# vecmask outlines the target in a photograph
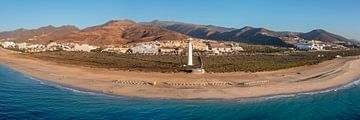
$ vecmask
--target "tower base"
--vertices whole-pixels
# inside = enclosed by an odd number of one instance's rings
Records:
[[[206,73],[205,69],[201,68],[194,68],[196,69],[192,69],[192,74],[202,74]]]

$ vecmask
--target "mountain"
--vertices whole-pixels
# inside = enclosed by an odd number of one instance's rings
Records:
[[[265,45],[279,46],[283,47],[287,47],[292,46],[279,38],[281,35],[279,33],[268,30],[264,28],[259,28],[245,27],[243,28],[234,30],[227,32],[222,33],[213,35],[208,37],[207,39],[223,40],[228,41],[234,41],[246,43],[250,44]]]
[[[210,25],[199,25],[187,23],[178,22],[160,21],[151,21],[153,22],[149,22],[139,23],[145,25],[157,27],[182,33],[190,36],[193,37],[204,39],[218,40],[227,41],[233,41],[247,43],[249,44],[268,45],[287,47],[292,45],[287,43],[283,40],[278,37],[284,36],[282,34],[262,28],[258,28],[246,27],[240,29],[228,28]]]
[[[83,43],[102,46],[105,45],[119,45],[131,43],[152,41],[173,40],[185,40],[189,36],[197,38],[224,41],[232,41],[260,45],[267,45],[285,47],[289,47],[298,42],[298,38],[302,38],[306,40],[318,40],[330,43],[335,43],[344,44],[349,46],[359,43],[346,38],[326,31],[321,29],[317,29],[307,33],[291,32],[290,31],[280,32],[270,30],[263,28],[254,28],[249,26],[239,29],[222,27],[211,25],[200,25],[188,23],[169,21],[162,21],[154,20],[156,21],[138,23],[128,20],[112,20],[107,23],[87,28],[80,30],[74,26],[67,25],[58,27],[48,26],[30,30],[26,29],[20,29],[12,31],[0,32],[0,40],[12,40],[18,42],[42,43],[47,43],[51,41],[60,42],[70,42]]]
[[[75,32],[79,31],[79,29],[77,27],[69,25],[59,26],[61,27],[56,27],[49,25],[50,26],[41,27],[37,29],[19,29],[12,31],[0,32],[0,39],[7,39],[19,42],[39,43],[44,43],[57,39]]]
[[[188,36],[175,32],[167,30],[162,29],[157,27],[153,27],[139,24],[129,20],[113,20],[104,24],[96,26],[89,27],[82,30],[61,29],[65,27],[61,27],[57,28],[52,26],[42,27],[38,29],[30,30],[25,30],[21,29],[13,31],[0,33],[0,38],[7,38],[11,37],[14,41],[19,42],[47,43],[50,41],[59,42],[57,43],[67,42],[71,42],[95,45],[103,46],[104,45],[120,45],[129,43],[140,42],[168,40],[185,40]],[[28,39],[36,37],[38,39]],[[46,36],[48,37],[41,37]]]
[[[285,31],[281,32],[277,32],[279,33],[281,37],[287,37],[294,38],[299,37],[297,36],[303,33],[299,32],[292,32],[288,31]]]
[[[80,31],[69,35],[57,40],[63,42],[70,42],[85,43],[95,45],[118,45],[132,43],[136,42],[140,42],[168,40],[184,40],[189,37],[185,35],[175,32],[158,28],[159,27],[154,27],[138,24],[132,21],[126,20],[112,20],[102,25],[86,28]]]
[[[339,35],[334,34],[321,29],[317,29],[307,33],[293,32],[288,31],[282,32],[278,32],[269,30],[264,28],[260,28],[246,27],[240,29],[228,28],[210,25],[199,25],[188,23],[177,22],[167,21],[159,21],[157,20],[155,21],[139,23],[141,24],[160,28],[178,32],[194,37],[204,39],[218,40],[225,41],[233,41],[246,43],[250,44],[267,45],[286,47],[293,45],[290,45],[297,41],[297,38],[301,38],[307,40],[319,40],[324,42],[333,43],[341,43],[341,44],[345,43],[349,45],[357,43],[355,40],[355,42]]]
[[[227,32],[234,30],[234,28],[228,28],[210,25],[199,25],[188,23],[179,22],[169,21],[163,21],[153,20],[155,21],[147,22],[143,22],[139,24],[141,24],[160,28],[175,31],[184,34],[194,37],[199,38],[205,38],[212,35],[220,33]]]
[[[333,43],[350,43],[354,42],[346,38],[339,35],[334,34],[321,29],[315,29],[317,30],[313,30],[307,33],[298,34],[300,35],[298,36],[306,40],[319,40],[324,42]]]

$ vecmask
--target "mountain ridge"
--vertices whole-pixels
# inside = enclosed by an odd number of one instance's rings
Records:
[[[50,42],[72,42],[85,44],[89,44],[101,46],[108,45],[120,45],[137,42],[143,42],[152,41],[159,40],[157,41],[166,40],[185,40],[188,36],[172,31],[159,28],[142,25],[129,20],[112,20],[103,24],[89,27],[85,28],[81,30],[78,29],[74,30],[66,30],[69,26],[65,26],[55,27],[50,25],[36,29],[28,30],[24,29],[12,31],[4,32],[0,32],[0,39],[9,38],[15,41],[20,42],[40,43],[43,44]],[[55,36],[50,38],[46,37],[40,38],[32,41],[32,37],[37,36],[41,36],[43,33],[48,33],[47,36]],[[56,32],[55,29],[64,30],[63,32]],[[23,37],[17,37],[21,35]]]
[[[339,35],[334,34],[329,32],[322,29],[316,29],[311,31],[307,33],[298,34],[300,35],[298,36],[304,39],[317,40],[319,40],[325,42],[335,43],[338,42],[350,42],[352,41],[348,39]]]
[[[53,25],[47,25],[49,26],[40,27],[36,29],[25,29],[23,28],[17,29],[13,31],[9,31],[1,32],[0,34],[0,38],[4,39],[6,38],[19,42],[28,42],[33,43],[31,42],[37,43],[34,41],[41,42],[45,42],[44,39],[51,40],[56,39],[59,37],[67,35],[72,33],[73,32],[79,31],[80,30],[76,27],[72,25],[65,25],[57,27],[51,26]]]
[[[326,31],[322,29],[316,29],[312,31],[306,33],[296,32],[284,31],[286,32],[280,32],[269,30],[265,28],[256,28],[249,26],[244,27],[239,29],[222,27],[223,31],[217,30],[209,31],[210,27],[205,29],[201,27],[207,25],[199,25],[188,23],[170,21],[153,21],[151,22],[145,22],[141,24],[154,26],[178,32],[194,37],[204,39],[220,40],[231,41],[242,42],[251,44],[268,45],[278,46],[285,47],[289,46],[287,39],[291,38],[301,38],[307,40],[319,40],[324,42],[333,43],[337,43],[341,42],[346,43],[353,43],[352,41],[344,37]],[[190,24],[193,28],[185,28]]]
[[[318,40],[330,43],[355,43],[355,41],[326,31],[322,29],[316,29],[306,33],[286,31],[279,32],[270,30],[265,28],[255,28],[250,26],[246,26],[240,29],[223,27],[212,25],[200,25],[196,24],[172,21],[162,21],[156,20],[148,22],[141,22],[137,23],[133,21],[125,19],[126,20],[111,20],[102,24],[88,27],[81,30],[75,26],[69,25],[65,25],[57,27],[51,25],[40,27],[37,29],[26,29],[22,28],[11,31],[0,32],[0,39],[8,39],[20,42],[46,43],[51,41],[60,42],[74,42],[101,45],[117,45],[138,42],[169,40],[183,40],[189,37],[204,39],[223,41],[232,41],[260,45],[267,45],[285,47],[289,47],[293,44],[287,39],[300,38],[307,40]]]

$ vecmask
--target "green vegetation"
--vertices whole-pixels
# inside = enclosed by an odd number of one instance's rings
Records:
[[[106,68],[114,70],[118,70],[141,71],[145,71],[166,72],[179,72],[186,69],[181,66],[181,59],[179,59],[179,56],[164,56],[142,55],[133,55],[123,54],[103,53],[89,52],[91,53],[85,52],[67,52],[61,51],[63,52],[54,52],[34,53],[28,54],[28,55],[41,59],[54,61],[60,63],[72,64],[85,66],[90,67]],[[185,55],[183,60],[185,62]]]
[[[166,72],[180,72],[190,70],[191,68],[182,66],[186,63],[186,56],[162,55],[134,55],[122,54],[102,53],[90,52],[92,53],[80,52],[55,52],[33,53],[27,55],[41,59],[54,61],[60,63],[80,65],[90,67],[105,68],[115,70],[143,71]],[[204,56],[203,59],[205,68],[207,72],[232,72],[241,71],[250,72],[267,71],[283,69],[300,66],[316,64],[328,60],[334,59],[336,55],[347,56],[351,56],[360,55],[360,50],[350,50],[348,51],[333,51],[311,52],[303,52],[281,53],[275,54],[271,53],[267,54],[255,54],[257,53],[249,54],[234,55],[212,56]],[[199,64],[199,61],[194,57],[195,64]]]
[[[360,51],[331,51],[327,52],[300,52],[285,54],[264,54],[242,55],[224,56],[208,57],[204,57],[205,65],[206,70],[212,72],[230,72],[241,71],[250,72],[269,71],[289,68],[301,66],[306,65],[311,65],[319,63],[328,60],[334,59],[337,55],[346,56],[360,55]]]

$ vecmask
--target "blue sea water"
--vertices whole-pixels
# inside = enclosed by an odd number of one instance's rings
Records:
[[[186,120],[193,119],[217,119],[221,120],[238,119],[248,119],[252,120],[263,119],[288,120],[294,119],[307,120],[334,119],[349,120],[351,119],[356,120],[360,120],[360,86],[355,82],[340,88],[319,92],[308,93],[293,95],[286,95],[251,99],[229,100],[179,100],[157,99],[152,99],[112,96],[88,92],[84,92],[68,88],[52,83],[41,81],[24,75],[0,64],[0,119],[34,119],[38,120],[45,119],[49,120],[58,119],[82,119],[86,120],[95,119],[124,119],[128,120],[147,119],[182,119]]]

